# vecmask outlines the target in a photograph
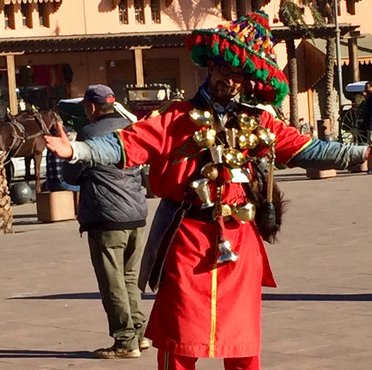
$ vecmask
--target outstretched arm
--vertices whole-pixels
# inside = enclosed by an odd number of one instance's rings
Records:
[[[288,165],[291,167],[295,167],[325,169],[346,169],[355,164],[360,164],[371,157],[371,148],[366,146],[350,145],[346,145],[336,142],[328,142],[317,139],[313,139],[312,143],[301,151],[289,161]]]
[[[86,166],[94,166],[100,164],[105,165],[123,163],[125,162],[124,153],[117,137],[114,133],[80,142],[70,142],[63,130],[59,125],[58,127],[58,136],[55,137],[51,136],[45,136],[48,149],[61,158],[70,161],[70,163],[75,163],[79,161],[83,162]]]

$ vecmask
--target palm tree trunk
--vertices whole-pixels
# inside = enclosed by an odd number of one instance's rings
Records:
[[[298,102],[298,97],[297,99],[298,91],[298,81],[297,62],[295,45],[294,40],[286,40],[286,46],[288,62],[288,71],[289,75],[288,77],[289,81],[290,95],[290,125],[298,128],[299,123]]]
[[[326,103],[325,118],[333,120],[333,104],[334,98],[333,100],[334,80],[334,66],[335,62],[336,52],[335,38],[327,38],[325,63],[326,65]]]
[[[338,124],[334,119],[334,77],[336,53],[336,37],[331,37],[327,39],[325,65],[326,63],[326,101],[325,120],[328,121],[329,130],[330,135],[333,136],[338,132],[337,127],[334,126]],[[334,24],[336,15],[334,13],[334,1],[338,0],[326,0],[322,6],[321,10],[326,17],[328,24]]]
[[[4,165],[4,161],[6,152],[0,150],[0,234],[4,232],[4,234],[13,232],[12,227],[13,218],[11,206],[11,200],[9,194],[7,182],[6,177],[6,173]]]

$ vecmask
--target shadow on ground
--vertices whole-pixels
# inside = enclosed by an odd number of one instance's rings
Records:
[[[0,350],[0,358],[67,358],[76,359],[78,358],[82,359],[86,359],[93,358],[91,352],[87,351],[73,351],[69,352],[59,351],[35,350]]]
[[[364,301],[372,301],[372,294],[365,293],[357,294],[333,294],[301,293],[280,293],[276,294],[264,293],[262,296],[263,301],[339,301],[349,301],[353,302]],[[66,293],[49,295],[35,296],[26,296],[10,297],[7,299],[14,300],[47,300],[70,299],[80,299],[84,300],[97,299],[101,299],[99,292],[82,292],[80,293]],[[153,293],[142,293],[142,300],[154,300],[156,295]]]

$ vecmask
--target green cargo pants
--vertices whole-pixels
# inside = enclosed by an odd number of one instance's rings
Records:
[[[100,292],[103,305],[107,315],[110,335],[114,338],[116,345],[130,350],[137,349],[139,341],[143,338],[145,328],[146,318],[141,309],[141,295],[137,283],[138,276],[137,270],[142,253],[143,246],[142,242],[143,228],[131,230],[96,230],[88,232],[88,239],[92,263],[94,268]]]

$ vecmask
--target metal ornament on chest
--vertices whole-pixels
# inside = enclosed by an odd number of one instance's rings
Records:
[[[243,171],[246,163],[253,159],[243,153],[243,151],[255,149],[258,145],[269,148],[270,155],[274,158],[275,135],[259,124],[256,118],[245,113],[239,114],[234,117],[233,124],[228,127],[217,130],[213,115],[208,111],[193,109],[189,113],[191,119],[200,129],[194,133],[193,138],[197,145],[201,148],[209,150],[213,162],[206,163],[201,169],[200,173],[204,178],[192,181],[190,186],[198,196],[202,203],[201,208],[204,209],[214,206],[213,213],[215,221],[219,216],[226,220],[230,217],[234,217],[243,223],[246,222],[254,221],[256,210],[255,205],[249,202],[245,204],[222,204],[223,181],[220,176],[225,167],[233,173],[237,171],[241,172],[240,177],[236,182],[249,182],[248,177],[244,174],[248,170]],[[232,249],[230,241],[224,239],[222,234],[218,246],[220,254],[217,259],[217,263],[236,262],[240,256]],[[209,185],[211,181],[215,183],[216,187],[216,199],[212,203]],[[272,196],[268,195],[268,199],[271,200]],[[272,189],[268,189],[268,193],[272,192]]]

